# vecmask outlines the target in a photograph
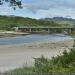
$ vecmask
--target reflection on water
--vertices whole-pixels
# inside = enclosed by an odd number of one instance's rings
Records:
[[[4,38],[0,38],[0,45],[6,45],[13,44],[17,44],[30,43],[38,41],[49,41],[47,40],[56,41],[61,41],[62,39],[62,41],[66,39],[71,39],[71,37],[63,34],[44,34],[46,35],[38,34],[34,34],[30,35],[24,36],[10,37]]]

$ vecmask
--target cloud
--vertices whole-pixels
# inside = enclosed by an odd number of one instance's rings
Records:
[[[33,13],[41,15],[44,17],[58,16],[64,16],[64,17],[68,15],[69,16],[74,18],[75,16],[74,12],[75,14],[75,1],[74,0],[28,0],[28,1],[28,2],[24,4],[25,8],[29,10]],[[33,1],[30,3],[29,1]]]
[[[40,10],[47,10],[51,8],[56,8],[59,7],[57,8],[62,7],[69,8],[73,6],[75,6],[74,0],[72,3],[71,0],[39,0],[35,1],[37,0],[31,0],[34,2],[29,3],[31,2],[25,3],[23,3],[23,6],[28,9],[33,10],[37,10],[35,11]]]
[[[15,11],[11,8],[10,8],[5,5],[1,7],[0,8],[0,14],[16,15],[25,16],[23,17],[27,16],[25,17],[29,16],[27,17],[33,17],[37,18],[38,16],[38,18],[47,17],[62,16],[66,17],[64,16],[69,17],[67,16],[74,18],[75,18],[75,0],[22,0],[23,5],[23,9],[18,9]]]

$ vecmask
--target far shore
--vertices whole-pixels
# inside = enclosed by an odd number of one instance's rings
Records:
[[[23,35],[30,35],[30,33],[22,32],[9,31],[1,31],[0,34],[0,38],[7,37],[13,37]]]
[[[41,56],[42,55],[43,55],[48,58],[52,58],[54,56],[61,55],[64,50],[65,50],[69,51],[70,50],[68,49],[73,47],[73,43],[74,43],[73,39],[70,39],[66,40],[57,42],[53,41],[55,42],[50,41],[46,42],[36,42],[28,44],[24,44],[14,45],[0,45],[0,72],[3,72],[9,70],[14,69],[18,67],[27,66],[33,66],[34,62],[34,59],[32,58],[37,58]]]

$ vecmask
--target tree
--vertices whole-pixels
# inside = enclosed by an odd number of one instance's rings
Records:
[[[22,8],[22,0],[0,0],[0,5],[3,5],[4,2],[9,2],[9,4],[12,8],[13,6],[14,11],[18,5],[19,8]]]

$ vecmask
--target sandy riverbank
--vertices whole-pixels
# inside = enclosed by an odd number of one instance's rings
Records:
[[[46,42],[42,42],[38,43],[40,42],[36,42],[29,44],[15,45],[0,45],[0,72],[1,72],[11,69],[18,67],[22,67],[23,65],[26,66],[30,66],[34,64],[33,62],[34,62],[33,56],[34,57],[36,58],[41,56],[42,55],[43,55],[48,58],[52,58],[50,57],[55,56],[62,53],[66,48],[67,51],[69,47],[70,49],[73,45],[73,40],[72,39],[68,39],[68,40],[56,42],[50,41]]]
[[[31,33],[21,32],[9,31],[2,31],[4,32],[0,32],[0,38],[5,37],[13,37],[21,35],[29,35]]]

